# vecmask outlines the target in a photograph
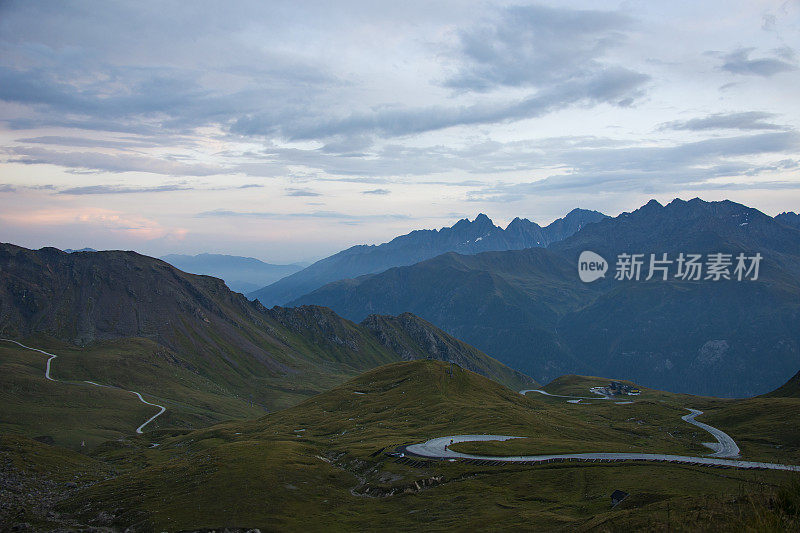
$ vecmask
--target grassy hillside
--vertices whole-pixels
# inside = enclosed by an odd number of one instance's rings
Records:
[[[723,399],[671,393],[637,386],[642,392],[639,397],[620,396],[618,401],[636,401],[634,405],[615,406],[638,411],[646,404],[656,403],[678,409],[689,407],[703,410],[704,414],[697,419],[728,432],[739,446],[743,457],[753,460],[800,464],[800,398],[783,395],[791,390],[795,380],[794,376],[789,382],[772,393],[759,397],[743,399]],[[553,394],[559,394],[591,397],[590,387],[607,385],[610,380],[605,378],[571,375],[558,378],[542,388]],[[595,411],[612,407],[612,402],[605,400],[582,400],[581,404],[588,405]],[[521,444],[510,442],[490,444],[497,453],[505,453],[504,447],[517,446]],[[693,432],[694,428],[679,423],[679,430]],[[562,402],[564,399],[542,397],[542,401]],[[470,444],[475,450],[479,446],[491,446],[487,444]],[[703,438],[703,433],[698,431],[698,436]]]
[[[464,433],[497,433],[526,436],[525,446],[539,451],[603,447],[608,451],[625,451],[633,448],[703,453],[700,444],[709,437],[677,419],[684,411],[676,405],[646,398],[633,405],[594,402],[590,405],[570,404],[562,399],[521,395],[469,371],[431,360],[388,364],[289,409],[247,422],[231,422],[196,431],[164,432],[104,445],[93,454],[95,459],[114,466],[120,475],[74,493],[57,507],[83,524],[134,526],[138,532],[226,527],[321,531],[383,529],[402,530],[472,528],[555,530],[600,527],[664,528],[667,521],[689,527],[718,520],[717,515],[699,516],[700,508],[718,507],[731,531],[752,519],[752,511],[729,502],[755,491],[776,490],[793,475],[779,472],[753,472],[661,464],[572,464],[485,466],[436,461],[406,464],[382,453],[388,449],[442,435]],[[624,506],[611,510],[608,496],[616,488],[633,494]]]
[[[133,395],[123,390],[94,387],[84,382],[88,380],[142,393],[150,401],[164,406],[168,411],[148,426],[148,430],[166,427],[200,428],[223,420],[255,417],[269,411],[294,404],[343,382],[355,372],[346,362],[347,352],[337,354],[345,361],[342,365],[320,363],[321,368],[279,376],[254,379],[249,383],[230,385],[218,382],[195,371],[162,346],[148,339],[121,339],[97,342],[83,348],[44,338],[33,338],[25,342],[59,355],[52,363],[52,375],[56,382],[45,380],[44,373],[47,356],[6,342],[0,342],[0,431],[33,437],[50,435],[58,445],[78,448],[82,443],[91,448],[103,441],[127,435],[159,409],[143,404]],[[414,357],[451,357],[475,366],[515,388],[534,386],[535,382],[469,347],[465,347],[467,357],[462,357],[449,353],[413,353]],[[296,346],[309,344],[308,353],[313,353],[315,343],[303,338]],[[375,354],[395,353],[375,348]]]
[[[800,398],[800,372],[798,372],[782,386],[771,392],[761,396],[765,398]]]
[[[797,464],[800,464],[800,399],[798,392],[798,373],[782,386],[770,393],[758,397],[728,402],[716,409],[709,410],[706,420],[711,424],[730,429],[730,433],[736,440],[743,452],[750,456],[769,458],[789,458]]]
[[[445,333],[426,321],[410,313],[404,313],[398,316],[370,315],[360,325],[372,331],[382,345],[399,354],[403,360],[432,359],[454,363],[463,368],[488,377],[514,390],[521,390],[539,385],[531,378],[506,366],[469,345]]]
[[[50,381],[43,378],[47,356],[6,342],[0,342],[0,432],[36,437],[47,436],[60,445],[78,449],[83,444],[90,449],[103,441],[129,435],[148,418],[158,412],[157,408],[143,404],[132,394],[123,390],[86,384],[86,380],[138,391],[148,400],[165,406],[168,410],[147,429],[160,426],[203,427],[223,419],[251,417],[263,414],[266,408],[241,398],[212,381],[171,362],[165,357],[164,348],[146,339],[126,339],[98,342],[85,349],[45,339],[33,339],[27,341],[59,356],[52,363],[51,377],[59,381]]]
[[[128,434],[156,411],[125,391],[89,387],[85,380],[142,393],[168,410],[147,429],[170,427],[199,428],[223,420],[252,417],[296,404],[370,368],[403,359],[437,358],[462,364],[516,389],[535,382],[415,317],[381,317],[371,321],[369,327],[346,321],[325,307],[266,308],[230,291],[220,279],[186,274],[163,262],[131,252],[83,252],[67,254],[55,249],[29,250],[11,245],[0,245],[0,335],[58,355],[52,366],[55,379],[79,384],[44,382],[45,355],[0,341],[1,395],[5,400],[0,406],[0,430],[32,437],[46,435],[62,445],[77,447],[84,442],[88,446]]]

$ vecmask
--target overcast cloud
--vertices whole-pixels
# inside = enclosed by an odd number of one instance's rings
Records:
[[[230,3],[207,0],[189,3],[177,1],[0,2],[0,216],[5,240],[28,246],[133,248],[149,254],[219,252],[254,256],[271,261],[308,260],[354,244],[382,242],[413,229],[453,224],[455,217],[486,212],[501,224],[519,215],[545,224],[577,206],[613,214],[634,209],[653,195],[660,200],[698,195],[708,199],[732,198],[771,213],[800,210],[800,101],[795,94],[799,85],[800,3],[793,1],[725,1],[684,4],[618,1],[466,2],[459,0],[391,2],[249,1]]]

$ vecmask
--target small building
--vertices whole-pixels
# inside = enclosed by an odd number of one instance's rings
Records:
[[[640,394],[640,390],[628,384],[617,381],[611,381],[607,389],[614,395],[636,395]]]
[[[629,494],[623,491],[619,490],[615,490],[611,495],[611,500],[612,508],[615,507],[629,496]]]

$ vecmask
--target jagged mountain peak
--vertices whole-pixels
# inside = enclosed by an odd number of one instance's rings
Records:
[[[564,218],[568,218],[588,214],[603,214],[598,211],[581,208],[575,208],[567,213]]]
[[[512,230],[519,228],[531,227],[542,228],[537,223],[533,222],[526,218],[515,217],[506,227],[506,231]]]
[[[654,199],[650,199],[641,209],[648,209],[659,208],[659,209],[664,207],[661,203]]]
[[[249,294],[268,306],[286,304],[330,282],[381,272],[393,267],[409,265],[451,252],[468,255],[489,251],[512,250],[548,246],[573,234],[589,223],[598,221],[606,217],[600,212],[574,209],[568,216],[558,219],[545,228],[529,220],[517,217],[504,229],[495,225],[485,213],[480,213],[471,221],[467,218],[461,219],[452,226],[436,230],[417,230],[393,239],[377,246],[356,246],[319,261],[305,269]]]
[[[641,207],[629,213],[622,213],[619,217],[636,216],[681,216],[688,220],[699,217],[714,217],[718,218],[746,216],[767,217],[761,211],[730,200],[712,201],[705,201],[699,198],[694,198],[687,200],[676,198],[664,205],[653,199]]]
[[[794,228],[800,229],[800,214],[793,212],[783,212],[776,216],[775,219],[777,221]]]
[[[485,213],[479,213],[472,222],[467,218],[461,219],[449,228],[444,228],[439,231],[445,231],[449,229],[461,229],[469,227],[490,228],[494,228],[496,227],[491,219]]]

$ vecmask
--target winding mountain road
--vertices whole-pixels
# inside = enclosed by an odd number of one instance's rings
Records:
[[[695,420],[703,411],[687,408],[690,413],[681,417],[681,419],[710,433],[716,439],[717,443],[702,443],[715,451],[708,456],[700,457],[663,454],[603,452],[595,453],[554,454],[523,456],[487,456],[461,453],[449,449],[449,445],[464,442],[493,441],[503,441],[525,437],[501,435],[455,435],[435,438],[422,443],[405,446],[405,450],[408,454],[425,458],[461,460],[486,461],[492,463],[541,463],[571,461],[598,462],[631,461],[650,461],[694,464],[707,466],[796,471],[800,472],[800,465],[792,465],[738,460],[740,449],[733,439],[726,433],[719,429]],[[529,392],[536,392],[549,396],[577,399],[600,399],[555,395],[537,389],[519,391],[523,395]]]
[[[161,410],[156,414],[148,419],[135,430],[137,434],[142,434],[144,427],[163,414],[167,409],[163,406],[146,401],[139,392],[120,388],[115,386],[101,384],[91,381],[83,381],[83,383],[98,387],[109,388],[119,390],[133,394],[143,403],[152,406],[157,407]],[[46,363],[45,376],[47,380],[69,384],[80,384],[80,382],[67,382],[54,379],[51,375],[51,362],[59,356],[36,348],[30,347],[11,339],[0,338],[0,341],[4,341],[13,343],[25,349],[38,352],[49,357]]]
[[[529,392],[535,392],[547,396],[553,397],[574,399],[585,400],[609,400],[614,398],[604,394],[595,393],[599,395],[593,397],[589,397],[569,396],[552,394],[543,390],[539,389],[526,389],[519,391],[521,395],[525,395]]]
[[[524,456],[487,456],[467,454],[451,450],[447,447],[452,443],[483,441],[503,441],[525,437],[498,435],[454,435],[431,439],[423,443],[406,446],[406,453],[423,458],[472,460],[493,463],[525,463],[529,464],[572,461],[595,462],[640,461],[670,462],[675,463],[722,467],[730,467],[746,469],[761,469],[795,471],[800,472],[800,465],[788,465],[773,463],[746,461],[713,457],[698,457],[663,454],[631,453],[589,453],[555,454]]]
[[[709,425],[696,421],[695,418],[704,412],[695,409],[687,408],[691,413],[680,418],[685,421],[703,429],[713,435],[716,439],[718,443],[702,443],[716,452],[709,457],[718,457],[731,458],[739,456],[740,450],[738,446],[732,438],[726,433]]]

